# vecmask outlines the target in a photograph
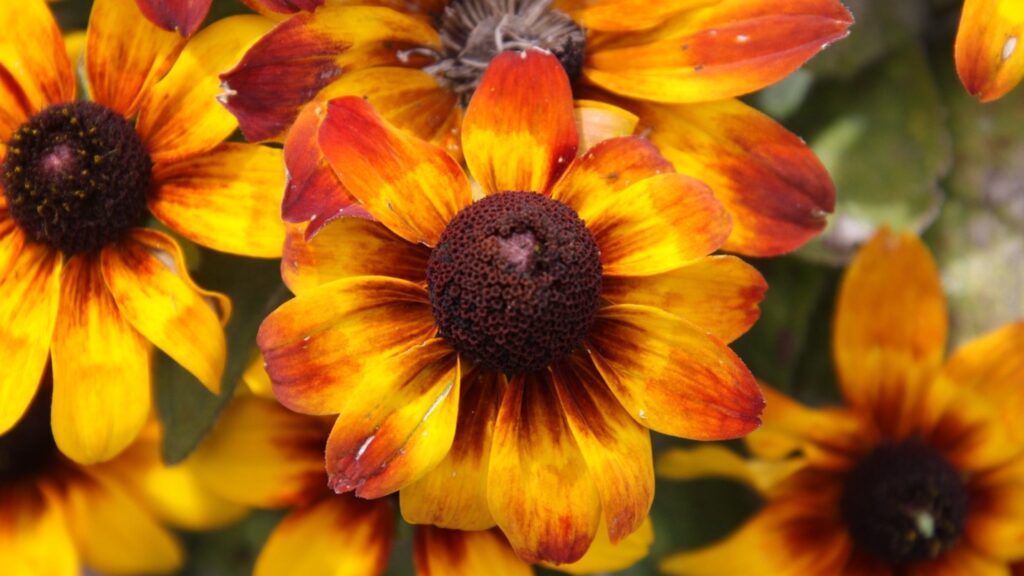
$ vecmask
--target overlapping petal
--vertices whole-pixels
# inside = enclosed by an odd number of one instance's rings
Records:
[[[213,0],[136,0],[141,11],[147,18],[165,30],[174,31],[186,37],[193,35],[202,23],[210,9]]]
[[[721,0],[672,0],[653,3],[643,0],[556,0],[556,6],[571,16],[575,22],[587,29],[605,31],[627,31],[648,29],[658,25],[670,17],[694,9],[715,4]]]
[[[590,574],[612,572],[624,570],[635,564],[647,556],[654,540],[654,531],[650,519],[646,519],[640,528],[622,540],[613,544],[608,537],[608,532],[602,523],[587,553],[579,560],[570,564],[563,564],[554,566],[557,570],[570,574]]]
[[[965,0],[955,45],[955,57],[958,74],[967,91],[984,102],[997,100],[1016,86],[1024,75],[1024,45],[1020,45],[1024,37],[1024,6],[1013,0]]]
[[[13,576],[31,576],[42,574],[57,576],[74,576],[80,573],[78,553],[54,490],[47,488],[38,491],[35,486],[7,486],[0,494],[0,554],[4,559],[4,572]]]
[[[690,448],[678,448],[667,450],[659,455],[657,469],[658,477],[675,480],[689,480],[707,478],[724,478],[745,484],[763,494],[767,494],[782,481],[803,467],[805,463],[802,458],[792,458],[781,460],[756,460],[744,457],[721,445],[708,444]]]
[[[470,172],[486,193],[506,191],[528,191],[546,193],[575,157],[578,146],[578,136],[574,118],[571,85],[558,59],[549,53],[531,49],[523,52],[505,52],[495,57],[487,68],[467,109],[462,128],[463,153]]]
[[[448,530],[428,525],[417,527],[414,538],[414,555],[417,576],[439,576],[485,574],[493,576],[531,576],[535,573],[524,561],[517,557],[501,533],[493,530],[477,531]]]
[[[254,10],[261,11],[286,14],[293,13],[301,10],[312,11],[324,4],[325,0],[242,0],[242,2]]]
[[[636,305],[613,305],[600,310],[586,344],[597,368],[611,389],[630,415],[649,428],[670,435],[703,440],[734,438],[747,434],[759,426],[764,403],[760,390],[746,366],[721,340],[695,327],[685,320],[654,308]]]

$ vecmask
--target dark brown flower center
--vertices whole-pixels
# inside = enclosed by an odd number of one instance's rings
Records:
[[[477,363],[510,375],[538,370],[566,356],[583,341],[598,309],[602,270],[597,244],[581,219],[570,207],[539,194],[528,192],[503,192],[485,198],[462,210],[448,225],[430,258],[427,273],[430,301],[440,334],[462,354]]]
[[[900,443],[881,445],[859,463],[850,473],[846,481],[841,504],[842,513],[855,543],[866,552],[893,565],[904,565],[934,558],[957,543],[962,533],[968,510],[968,494],[959,473],[938,451],[918,441],[906,441]]]
[[[489,63],[498,54],[507,50],[525,50],[529,48],[541,48],[554,54],[562,64],[571,81],[578,77],[582,69],[586,42],[585,33],[570,17],[552,7],[552,0],[455,0],[447,5],[439,20],[438,27],[443,47],[440,53],[430,53],[438,62],[424,68],[443,84],[459,94],[466,105]]]
[[[50,415],[51,386],[45,385],[40,387],[35,398],[19,422],[10,430],[0,437],[0,485],[13,482],[45,472],[60,461],[60,455],[51,432]]]
[[[91,102],[76,102],[49,107],[33,117],[12,134],[2,168],[2,182],[12,217],[31,240],[47,244],[69,255],[93,252],[120,238],[126,230],[141,223],[145,215],[147,194],[151,181],[152,164],[149,154],[134,128],[124,117],[105,107]]]

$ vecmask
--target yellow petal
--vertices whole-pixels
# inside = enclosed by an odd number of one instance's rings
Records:
[[[626,110],[613,105],[591,100],[576,100],[574,112],[580,141],[579,153],[583,154],[597,144],[605,140],[632,135],[640,119],[634,114]]]
[[[654,539],[654,530],[650,519],[646,518],[638,529],[620,541],[614,544],[609,540],[606,529],[600,528],[590,548],[584,556],[577,562],[552,567],[562,572],[573,574],[588,574],[612,572],[624,570],[647,556]]]
[[[74,576],[82,572],[75,544],[71,536],[58,498],[51,487],[43,486],[39,487],[14,484],[0,489],[0,555],[4,563],[3,573],[12,576]]]
[[[798,457],[785,460],[765,461],[744,458],[726,447],[717,445],[704,445],[688,449],[676,448],[661,453],[658,458],[657,469],[659,477],[677,480],[690,480],[710,477],[730,479],[747,485],[762,493],[766,493],[780,482],[804,466],[804,461]]]
[[[414,556],[417,576],[470,576],[484,574],[491,576],[532,576],[534,572],[527,563],[517,557],[502,534],[496,530],[476,531],[449,530],[427,525],[416,527],[414,539]]]
[[[958,73],[966,89],[984,102],[997,100],[1014,88],[1024,76],[1024,47],[1020,44],[1024,39],[1024,6],[1015,0],[965,0],[955,44],[955,57]]]

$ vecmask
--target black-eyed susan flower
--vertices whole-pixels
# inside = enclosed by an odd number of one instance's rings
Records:
[[[396,534],[396,511],[392,499],[363,500],[348,494],[335,494],[328,489],[323,468],[323,444],[331,428],[330,420],[293,413],[274,401],[261,361],[246,371],[246,381],[257,394],[240,394],[227,408],[217,426],[183,465],[207,490],[241,506],[261,508],[289,508],[286,516],[273,530],[256,560],[254,576],[278,576],[320,574],[372,576],[384,573]],[[517,557],[499,530],[466,532],[422,525],[415,528],[414,546],[416,573],[420,576],[474,576],[484,573],[528,576],[534,573],[530,565]],[[653,536],[649,521],[641,529],[614,547],[602,537],[579,563],[558,568],[571,573],[604,572],[626,568],[646,555]]]
[[[725,248],[744,254],[764,256],[791,251],[819,232],[835,202],[831,178],[801,139],[736,98],[784,78],[828,44],[845,36],[853,19],[838,0],[720,0],[693,2],[663,2],[551,0],[424,0],[408,2],[378,1],[334,3],[291,17],[255,44],[236,68],[224,75],[224,104],[239,118],[241,129],[251,141],[278,137],[295,122],[315,123],[299,114],[306,102],[343,95],[366,97],[384,118],[422,138],[441,144],[457,157],[462,113],[490,60],[502,51],[539,47],[555,54],[574,83],[576,97],[614,103],[623,108],[616,114],[629,131],[647,136],[679,171],[707,183],[734,220]],[[290,192],[282,213],[289,222],[317,221],[310,231],[349,205],[345,195],[324,203],[331,176],[316,169],[323,164],[297,133],[285,144],[302,150],[289,158]],[[314,103],[301,115],[316,115]]]
[[[219,71],[231,65],[269,25],[259,16],[238,17],[217,23],[187,43],[179,34],[162,31],[145,20],[133,2],[98,0],[93,4],[83,62],[89,100],[76,99],[76,81],[59,30],[43,0],[28,0],[0,5],[0,143],[0,292],[0,361],[6,367],[0,377],[0,433],[9,430],[24,413],[48,364],[53,372],[53,433],[62,452],[83,464],[108,459],[130,444],[143,427],[150,409],[150,349],[155,344],[212,390],[218,390],[226,352],[222,327],[230,305],[224,297],[201,290],[189,279],[178,243],[162,232],[142,227],[149,212],[181,235],[214,249],[253,256],[278,256],[284,233],[276,213],[283,181],[280,152],[265,147],[223,142],[237,127],[234,118],[215,103]]]
[[[104,464],[80,465],[69,460],[58,451],[50,427],[50,387],[44,386],[19,423],[0,437],[0,553],[3,559],[3,573],[15,576],[55,575],[76,576],[85,568],[104,574],[167,573],[182,566],[183,549],[167,525],[196,530],[214,528],[234,521],[246,512],[244,507],[222,499],[205,489],[185,467],[165,467],[159,457],[160,429],[151,420],[142,433],[125,452]]]
[[[984,102],[997,100],[1014,88],[1024,76],[1024,4],[1014,0],[965,0],[955,46],[955,56],[957,71],[962,82],[968,92]]]
[[[299,229],[287,241],[281,269],[296,297],[266,318],[257,337],[278,399],[296,412],[338,416],[327,445],[327,468],[333,489],[373,499],[401,489],[402,512],[408,521],[464,530],[500,527],[518,554],[528,561],[574,562],[584,554],[603,522],[613,543],[636,530],[645,519],[654,493],[649,429],[687,438],[716,439],[740,436],[758,427],[763,401],[751,374],[727,345],[752,325],[766,284],[757,272],[736,257],[711,255],[729,235],[730,218],[705,185],[675,172],[649,141],[629,136],[602,141],[579,158],[569,81],[556,56],[534,50],[504,53],[493,60],[469,106],[462,131],[464,157],[480,193],[475,201],[469,177],[445,151],[386,122],[362,98],[344,97],[329,102],[318,139],[338,179],[374,220],[350,217],[333,220],[308,243]]]
[[[1020,385],[1024,378],[1024,323],[1014,324],[966,344],[943,363],[947,330],[947,313],[937,270],[925,246],[913,236],[882,232],[867,244],[855,258],[842,282],[834,324],[833,349],[845,406],[812,410],[766,387],[765,426],[747,438],[753,458],[746,460],[719,446],[669,452],[659,464],[659,472],[679,478],[723,474],[752,484],[766,499],[763,509],[721,543],[667,558],[661,566],[666,573],[695,575],[744,573],[753,570],[761,574],[898,574],[923,575],[1008,574],[1010,564],[1024,559],[1024,450],[1021,443],[1020,407],[1024,399]]]

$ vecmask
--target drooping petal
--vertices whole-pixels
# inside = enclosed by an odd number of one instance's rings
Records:
[[[85,56],[86,70],[92,99],[126,117],[134,116],[142,100],[157,81],[163,77],[174,63],[187,40],[177,33],[161,29],[146,18],[135,1],[115,0],[94,0],[88,26]]]
[[[427,525],[416,527],[414,538],[414,556],[417,576],[469,576],[477,574],[487,574],[491,576],[532,576],[534,572],[529,565],[516,556],[505,537],[497,530],[472,531],[450,530]]]
[[[955,45],[955,58],[958,75],[968,92],[984,102],[997,100],[1014,88],[1024,76],[1024,46],[1019,45],[1024,38],[1024,6],[1014,0],[965,0]]]
[[[483,76],[467,109],[462,128],[463,153],[470,172],[486,193],[505,191],[528,191],[546,193],[577,155],[578,137],[574,116],[571,87],[563,67],[551,53],[531,49],[523,52],[506,52],[494,57]]]
[[[495,523],[487,504],[488,469],[494,425],[501,399],[507,384],[504,377],[490,370],[478,369],[463,379],[454,441],[447,455],[438,465],[419,480],[403,488],[400,493],[402,514],[406,521],[415,524],[428,524],[460,530],[482,530],[492,527]]]
[[[64,266],[61,282],[60,306],[52,343],[53,399],[51,420],[55,441],[62,452],[73,460],[87,464],[108,460],[124,450],[140,433],[150,412],[150,344],[133,327],[121,312],[104,282],[98,257],[80,255],[70,259]]]
[[[925,245],[912,235],[894,233],[883,230],[863,247],[848,268],[839,290],[833,334],[833,351],[840,383],[844,396],[851,405],[872,415],[884,433],[902,435],[912,426],[931,378],[942,363],[947,331],[947,311],[937,268]]]
[[[733,256],[709,256],[687,266],[654,276],[632,277],[606,276],[602,282],[601,296],[614,304],[637,304],[655,307],[680,317],[713,334],[726,343],[731,342],[747,331],[760,316],[759,305],[768,287],[763,277],[754,267]]]
[[[294,226],[289,227],[282,258],[282,278],[291,291],[297,294],[303,294],[320,285],[342,278],[357,276],[385,276],[420,283],[425,283],[429,250],[423,246],[410,244],[379,223],[358,218],[342,218],[332,222],[313,238],[307,240],[301,228]]]
[[[448,222],[463,208],[473,202],[469,183],[460,166],[442,149],[405,132],[387,122],[362,98],[350,96],[329,101],[325,119],[319,133],[320,146],[342,184],[376,219],[409,242],[435,245]]]
[[[600,310],[587,339],[586,345],[598,369],[610,388],[629,413],[642,424],[656,431],[685,438],[707,440],[739,437],[759,427],[764,401],[757,384],[744,364],[721,340],[698,329],[683,319],[650,307],[634,305],[613,305]]]
[[[601,518],[601,500],[598,488],[561,409],[554,386],[545,373],[513,377],[505,392],[496,422],[488,475],[487,497],[492,514],[519,557],[529,562],[569,563],[580,559],[593,541]]]
[[[394,516],[387,500],[366,501],[346,495],[321,498],[310,506],[295,509],[276,526],[260,553],[254,571],[254,576],[303,576],[315,574],[329,574],[335,576],[376,576],[384,573],[393,540],[394,528]]]
[[[835,189],[829,174],[806,143],[764,114],[736,99],[702,104],[674,105],[645,104],[628,106],[640,115],[641,129],[680,173],[689,175],[707,184],[732,217],[733,227],[724,249],[758,257],[779,255],[796,249],[821,231],[834,207]]]
[[[359,68],[399,64],[399,47],[423,46],[440,49],[438,34],[427,21],[385,7],[332,5],[322,7],[312,14],[300,13],[281,23],[254,45],[235,68],[222,75],[225,92],[223,102],[238,119],[242,132],[249,141],[264,140],[278,135],[287,129],[303,105],[309,102],[325,87],[344,73]]]
[[[354,277],[339,280],[320,286],[279,307],[261,325],[257,339],[278,400],[291,410],[309,414],[336,414],[352,400],[369,402],[382,396],[379,382],[367,382],[367,375],[390,356],[401,353],[428,340],[436,331],[425,288],[402,280],[380,277]],[[359,386],[371,386],[364,391]]]
[[[640,528],[620,541],[613,544],[608,537],[607,530],[600,526],[593,542],[585,555],[579,560],[573,563],[551,566],[559,571],[571,574],[589,574],[615,572],[626,569],[647,557],[654,539],[654,530],[649,518],[644,520]]]
[[[552,381],[566,421],[600,494],[603,513],[610,541],[618,542],[639,528],[646,519],[654,497],[654,475],[650,432],[627,413],[587,357],[575,355],[552,367]]]
[[[262,17],[247,15],[222,19],[205,28],[188,43],[177,60],[164,77],[148,90],[139,110],[137,129],[157,165],[179,161],[213,150],[237,128],[237,120],[222,106],[215,104],[214,100],[221,91],[218,74],[238,61],[242,55],[259,37],[270,29],[272,22]]]
[[[226,359],[226,344],[221,321],[206,295],[196,290],[189,280],[180,248],[173,239],[155,230],[139,229],[132,232],[126,240],[107,247],[100,254],[103,278],[120,311],[136,330],[190,372],[211,391],[216,393],[219,389]]]
[[[165,30],[177,32],[186,37],[193,35],[202,23],[210,9],[212,0],[136,0],[141,11],[152,22]]]
[[[179,568],[183,561],[183,551],[174,536],[156,521],[152,515],[116,481],[103,475],[89,474],[69,483],[66,496],[68,520],[84,563],[97,572],[110,574],[155,573],[171,572]]]
[[[237,143],[225,143],[205,154],[160,167],[154,172],[156,186],[148,201],[151,212],[171,228],[197,243],[221,251],[253,257],[278,257],[281,253],[286,232],[278,214],[285,180],[281,151],[265,146]]]
[[[838,0],[724,0],[687,14],[647,33],[588,39],[589,51],[583,70],[584,79],[618,95],[653,101],[680,103],[714,101],[746,94],[781,80],[829,44],[846,36],[854,19]]]
[[[59,253],[43,245],[25,241],[21,230],[11,229],[3,237],[3,253],[0,262],[5,270],[0,278],[0,339],[4,344],[0,349],[0,362],[5,367],[0,373],[0,434],[7,433],[22,416],[34,397],[47,363],[59,307],[62,257]]]
[[[440,339],[433,339],[371,367],[366,378],[378,384],[377,397],[351,399],[343,406],[327,443],[326,458],[330,486],[338,493],[350,491],[363,498],[378,498],[396,491],[421,477],[435,467],[449,451],[454,438],[459,406],[461,373],[458,356],[446,342]]]
[[[326,492],[326,477],[323,468],[323,451],[327,430],[324,424],[313,418],[288,411],[274,401],[252,396],[238,396],[224,411],[216,426],[185,462],[207,489],[225,499],[249,506],[271,508],[307,503]]]
[[[42,0],[29,0],[25,2],[4,2],[0,8],[0,21],[5,23],[4,31],[0,38],[0,141],[7,143],[11,133],[31,116],[51,104],[74,100],[76,85],[60,31],[46,3]]]
[[[59,576],[74,576],[81,573],[81,569],[77,551],[54,490],[15,484],[0,490],[0,555],[4,560],[4,573],[20,576],[30,576],[40,574]]]

